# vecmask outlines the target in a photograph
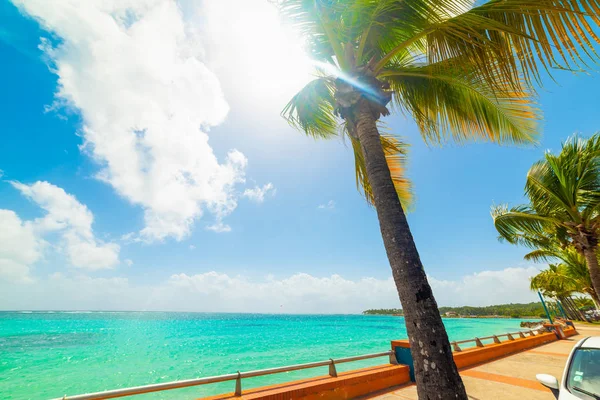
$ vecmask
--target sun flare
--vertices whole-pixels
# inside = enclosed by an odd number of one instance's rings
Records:
[[[243,67],[236,70],[243,78],[243,90],[261,98],[275,98],[286,101],[312,79],[313,67],[311,61],[305,52],[301,41],[292,29],[283,24],[275,7],[267,2],[257,1],[239,2],[220,1],[211,3],[211,15],[218,17],[219,24],[218,28],[219,42],[228,47],[219,49],[225,58],[224,62]]]

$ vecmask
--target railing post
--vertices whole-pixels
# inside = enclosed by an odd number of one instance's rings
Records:
[[[337,377],[337,371],[335,365],[335,363],[333,359],[330,359],[331,362],[329,366],[329,375],[332,377]]]
[[[389,363],[393,365],[397,365],[398,364],[398,360],[397,362],[395,351],[391,350],[389,356]]]
[[[459,352],[463,350],[461,349],[456,341],[455,341],[451,343],[452,346],[454,351],[457,352]]]
[[[494,334],[493,339],[494,343],[498,344],[501,343],[500,339],[495,335]]]
[[[521,331],[519,332],[520,338],[525,338],[525,334]]]
[[[515,340],[513,336],[509,333],[507,335],[508,340],[512,341]]]
[[[475,338],[476,346],[479,347],[484,347],[484,346],[480,339],[479,338]]]
[[[239,370],[237,373],[238,375],[236,379],[235,394],[235,396],[241,396],[242,394],[241,378],[241,374]]]

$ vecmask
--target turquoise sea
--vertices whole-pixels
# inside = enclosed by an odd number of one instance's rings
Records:
[[[347,315],[283,315],[139,312],[35,312],[0,312],[0,399],[46,399],[118,388],[287,365],[383,351],[390,349],[390,340],[407,338],[402,317]],[[451,341],[519,330],[520,319],[444,319]],[[234,381],[131,397],[135,399],[192,399],[208,395],[234,391]],[[244,389],[327,373],[327,367],[242,380]],[[337,369],[344,370],[388,362],[380,359],[345,364]]]

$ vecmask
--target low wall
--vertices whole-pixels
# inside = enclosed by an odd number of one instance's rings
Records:
[[[404,365],[394,365],[388,364],[340,373],[336,377],[324,376],[275,385],[245,390],[242,396],[236,396],[232,393],[204,398],[208,400],[242,399],[247,400],[255,399],[268,400],[318,400],[351,399],[388,388],[405,384],[410,382],[409,367]]]
[[[253,389],[244,390],[242,396],[236,396],[232,393],[203,398],[207,400],[224,400],[228,399],[261,400],[320,400],[351,399],[378,391],[406,384],[414,380],[412,361],[408,340],[397,340],[392,342],[392,348],[400,365],[388,364],[340,373],[337,377],[323,376]],[[483,363],[544,344],[558,340],[557,334],[549,332],[523,338],[517,338],[499,343],[487,344],[483,347],[468,348],[462,351],[453,353],[455,363],[459,369]],[[565,336],[569,337],[578,334],[574,328],[563,330]]]
[[[496,344],[485,345],[485,347],[478,347],[467,349],[463,351],[453,353],[455,362],[458,368],[463,368],[486,362],[541,345],[558,340],[555,333],[549,332],[530,337],[521,338]]]
[[[573,326],[572,328],[564,329],[564,333],[566,337],[570,337],[579,334]]]
[[[558,340],[557,334],[553,332],[549,332],[523,338],[517,338],[499,343],[487,344],[483,347],[472,347],[459,352],[453,352],[454,361],[459,369],[483,363],[547,343]],[[410,346],[408,340],[392,341],[392,349],[396,352],[396,357],[399,363],[411,366],[411,379],[415,380],[412,368],[412,358],[410,354]],[[565,336],[569,337],[577,334],[577,331],[573,328],[563,330]]]

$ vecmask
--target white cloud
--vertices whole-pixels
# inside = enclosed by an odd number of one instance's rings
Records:
[[[85,277],[70,278],[57,274],[46,280],[27,285],[0,285],[0,309],[94,309],[117,310],[162,310],[185,311],[319,313],[357,313],[369,308],[385,308],[398,307],[399,303],[393,280],[369,278],[350,280],[337,275],[319,278],[302,272],[279,280],[271,276],[257,281],[241,276],[232,276],[214,271],[200,274],[191,275],[183,273],[170,276],[164,283],[148,286],[136,286],[124,278],[100,279]],[[432,278],[431,283],[439,305],[485,305],[514,302],[526,302],[535,301],[536,297],[528,288],[528,277],[537,271],[531,268],[510,268],[500,271],[486,271],[467,276],[457,281],[439,281]],[[59,292],[62,296],[52,296]]]
[[[30,266],[36,262],[41,258],[44,245],[43,241],[35,235],[33,225],[29,222],[23,222],[16,213],[10,210],[4,210],[0,209],[0,281],[5,280],[25,282],[31,282],[30,271]]]
[[[120,236],[120,240],[123,244],[142,243],[148,243],[148,240],[146,240],[138,233],[140,232],[130,232]]]
[[[244,181],[247,158],[237,150],[231,150],[220,163],[208,142],[207,130],[223,121],[228,110],[218,79],[205,65],[201,39],[195,26],[188,23],[175,0],[92,0],[80,1],[12,0],[26,13],[38,19],[44,28],[60,37],[61,41],[53,48],[48,40],[42,40],[42,48],[53,63],[53,70],[59,77],[54,109],[64,106],[78,108],[83,118],[83,149],[102,167],[98,177],[112,186],[121,196],[144,209],[145,225],[139,235],[145,241],[160,240],[170,237],[180,240],[190,233],[193,223],[207,210],[215,215],[219,222],[237,207],[234,185]],[[189,2],[188,9],[198,7],[197,3]]]
[[[62,239],[62,245],[72,265],[76,267],[92,270],[111,268],[118,264],[119,246],[113,243],[103,243],[95,237],[92,230],[93,216],[87,207],[79,202],[74,196],[67,193],[61,188],[46,182],[39,181],[30,185],[15,182],[10,183],[24,195],[46,211],[46,216],[27,223],[27,226],[34,230],[35,234],[40,237],[51,232],[60,232]]]
[[[329,200],[326,204],[322,204],[318,205],[317,209],[325,209],[330,210],[335,209],[335,205],[336,205],[335,201],[331,200]]]
[[[206,227],[206,229],[217,233],[222,233],[229,232],[232,230],[230,226],[226,224],[225,225],[222,221],[218,221],[214,224],[210,225]]]
[[[125,259],[124,262],[129,268],[131,266],[135,263],[130,259]]]
[[[276,191],[272,183],[267,183],[261,187],[257,186],[251,189],[247,189],[243,192],[243,196],[257,203],[263,203],[265,199],[265,196],[269,195],[274,196]]]
[[[197,247],[194,245],[189,245],[189,249],[192,250],[193,250]]]
[[[0,169],[0,177],[1,179],[4,175],[4,171]]]
[[[539,273],[541,268],[532,266],[525,268],[508,268],[498,271],[484,271],[465,276],[459,280],[439,280],[429,276],[429,280],[437,300],[439,304],[455,306],[464,305],[485,305],[536,301],[537,297],[529,288],[529,278]]]

